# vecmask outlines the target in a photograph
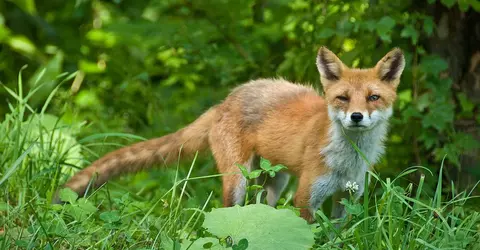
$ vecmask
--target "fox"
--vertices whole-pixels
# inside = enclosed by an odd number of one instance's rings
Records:
[[[384,153],[389,120],[392,115],[398,85],[405,66],[405,58],[401,49],[394,48],[378,61],[374,67],[362,69],[345,66],[339,57],[325,46],[320,46],[316,56],[316,63],[323,92],[318,91],[310,85],[294,83],[281,78],[275,79],[266,78],[249,81],[234,88],[222,102],[210,108],[190,124],[176,132],[121,148],[107,154],[77,173],[62,186],[84,196],[88,186],[97,188],[113,178],[159,165],[166,166],[180,159],[191,157],[198,152],[212,151],[218,172],[222,174],[223,206],[243,205],[246,193],[247,179],[239,172],[238,163],[244,166],[250,171],[258,169],[260,156],[275,164],[281,164],[287,167],[264,183],[266,204],[276,206],[292,175],[298,177],[298,185],[292,202],[300,211],[300,216],[310,223],[315,222],[315,213],[326,199],[333,197],[331,217],[340,218],[345,215],[345,209],[339,201],[348,194],[345,189],[348,182],[359,184],[354,196],[357,200],[363,193],[366,174],[379,160]]]

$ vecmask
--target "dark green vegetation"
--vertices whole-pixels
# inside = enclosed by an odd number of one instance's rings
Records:
[[[221,249],[228,245],[235,249],[295,249],[312,244],[319,249],[480,249],[477,181],[480,177],[479,141],[480,107],[480,4],[478,0],[384,1],[380,0],[326,1],[283,1],[251,0],[245,1],[117,0],[111,1],[89,0],[63,1],[7,0],[0,3],[0,127],[0,249],[140,249],[200,249],[204,248]],[[253,78],[281,76],[296,82],[307,82],[319,87],[319,78],[314,62],[316,51],[320,45],[326,45],[350,66],[369,67],[394,46],[404,49],[407,64],[400,86],[385,157],[375,170],[368,191],[359,203],[345,201],[349,215],[345,226],[338,229],[328,219],[328,209],[317,213],[317,224],[310,227],[297,218],[290,202],[296,181],[284,195],[277,210],[259,205],[209,211],[220,206],[221,185],[210,156],[199,156],[192,162],[177,164],[170,169],[152,170],[111,182],[89,197],[76,200],[76,195],[65,189],[60,198],[73,203],[62,206],[49,204],[54,191],[75,169],[84,167],[105,153],[126,144],[172,132],[192,121],[210,106],[222,99],[233,86]],[[252,185],[248,203],[256,203],[261,187]],[[254,228],[243,230],[253,221],[259,221]]]

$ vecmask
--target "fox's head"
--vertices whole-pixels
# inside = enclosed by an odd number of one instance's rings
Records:
[[[401,50],[396,48],[389,52],[377,63],[375,67],[367,69],[356,69],[347,67],[336,55],[325,47],[321,47],[318,52],[316,63],[319,70],[327,104],[330,119],[334,122],[340,122],[344,128],[348,130],[361,131],[370,130],[380,123],[387,121],[392,114],[392,106],[396,98],[396,89],[400,82],[400,77],[403,71],[405,64],[404,56]]]

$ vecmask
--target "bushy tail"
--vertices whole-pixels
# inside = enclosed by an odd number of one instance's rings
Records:
[[[134,144],[109,153],[96,161],[93,164],[74,175],[65,185],[80,195],[84,194],[88,186],[97,187],[103,184],[109,180],[123,174],[136,172],[143,169],[159,164],[166,165],[178,160],[179,156],[184,157],[192,156],[198,151],[205,151],[208,147],[208,135],[215,116],[215,108],[211,108],[192,123],[186,127],[174,133],[166,135],[162,137]]]

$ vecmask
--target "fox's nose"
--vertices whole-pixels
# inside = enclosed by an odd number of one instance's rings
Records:
[[[363,117],[363,115],[359,112],[355,112],[351,114],[351,119],[352,121],[357,123],[361,121],[362,121]]]

